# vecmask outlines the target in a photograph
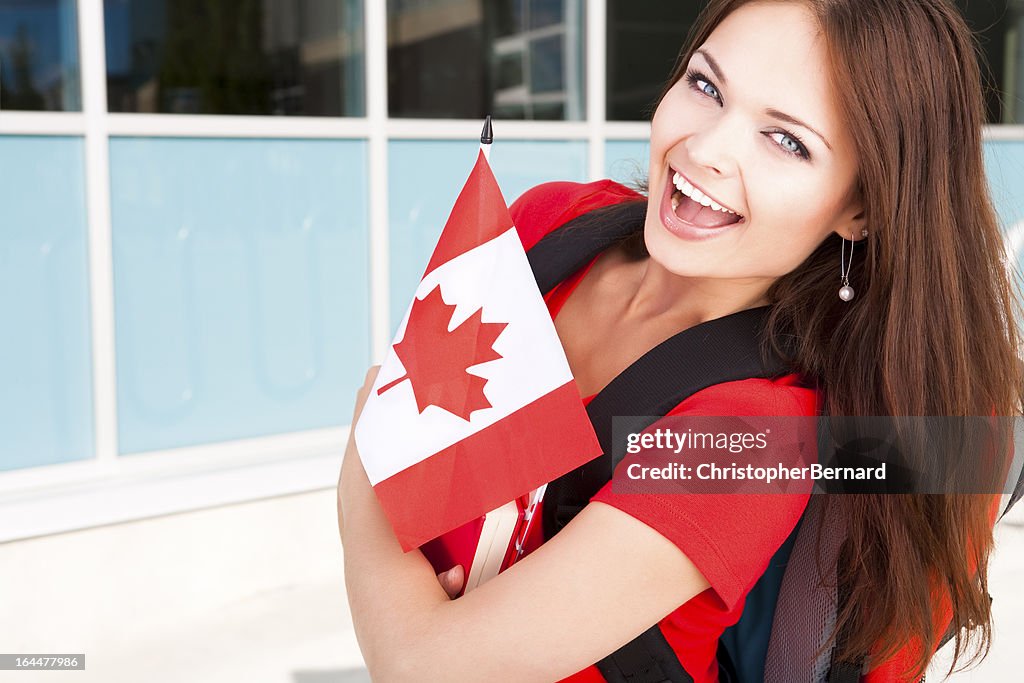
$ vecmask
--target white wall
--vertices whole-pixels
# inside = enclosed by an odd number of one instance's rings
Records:
[[[338,538],[334,488],[330,489],[0,544],[0,651],[11,653],[86,653],[86,672],[10,673],[19,681],[49,680],[102,681],[260,681],[365,680],[362,675],[341,673],[363,665],[352,632],[343,583],[341,545]],[[316,679],[314,671],[330,672],[330,678]]]

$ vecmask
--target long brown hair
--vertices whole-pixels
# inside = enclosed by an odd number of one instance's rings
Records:
[[[767,295],[773,305],[766,338],[794,335],[793,366],[819,383],[827,416],[1019,416],[1024,387],[1018,356],[1020,308],[1005,262],[1004,247],[984,175],[982,143],[984,108],[981,74],[973,36],[955,7],[945,0],[789,0],[803,2],[816,17],[827,43],[834,95],[856,147],[869,238],[858,242],[850,278],[857,297],[849,303],[837,298],[840,238],[832,233],[797,269],[774,282]],[[918,653],[909,676],[921,677],[941,635],[933,622],[942,594],[952,607],[956,638],[952,672],[972,641],[978,644],[967,664],[987,655],[991,639],[991,616],[986,568],[992,548],[993,495],[951,493],[939,495],[848,495],[829,497],[846,519],[851,562],[839,568],[839,580],[850,590],[834,631],[851,634],[835,653],[834,661],[869,659],[870,669],[910,644]],[[665,91],[682,76],[692,55],[729,13],[753,0],[712,0],[697,20]]]

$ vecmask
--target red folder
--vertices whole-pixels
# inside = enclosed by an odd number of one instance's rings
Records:
[[[543,542],[540,519],[546,484],[421,546],[420,549],[431,563],[436,573],[446,571],[456,565],[463,565],[466,579],[460,596],[492,578],[529,553]]]

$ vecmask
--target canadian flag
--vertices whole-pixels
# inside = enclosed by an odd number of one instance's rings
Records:
[[[365,470],[405,552],[543,485],[602,453],[553,325],[503,197],[482,151],[444,227],[412,302],[389,349],[355,428],[355,441]]]

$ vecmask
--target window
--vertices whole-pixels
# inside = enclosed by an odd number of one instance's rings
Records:
[[[111,112],[319,116],[363,116],[365,111],[362,1],[356,0],[104,0],[108,105]]]
[[[988,122],[993,123],[1024,123],[1024,45],[1024,2],[1020,0],[956,0],[956,4],[962,11],[968,24],[977,36],[984,59],[983,69],[987,69],[988,73],[983,75],[989,84],[986,93]]]
[[[388,90],[390,114],[396,117],[449,118],[481,118],[489,113],[498,118],[576,120],[583,118],[583,90],[582,47],[583,3],[579,0],[388,0]]]
[[[55,111],[81,111],[77,30],[77,9],[75,0],[7,0],[0,3],[0,110]]]
[[[680,50],[692,25],[705,2],[688,3],[631,2],[627,0],[608,0],[607,37],[607,119],[612,120],[649,120],[663,85],[670,75]]]
[[[627,0],[608,0],[607,38],[608,42],[607,109],[609,120],[649,120],[664,83],[670,75],[680,50],[700,10],[707,3],[638,3]],[[983,57],[989,85],[986,95],[989,123],[1024,123],[1024,0],[955,0],[968,24],[975,32]]]

